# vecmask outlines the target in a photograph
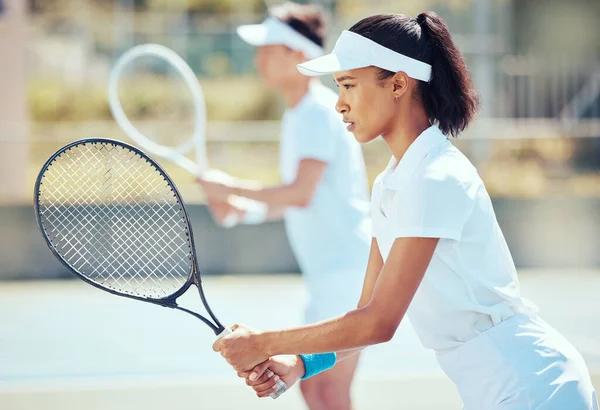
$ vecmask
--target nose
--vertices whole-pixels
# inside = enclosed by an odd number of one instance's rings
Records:
[[[336,103],[335,108],[338,113],[343,114],[348,112],[348,107],[346,103],[343,100],[340,94]]]

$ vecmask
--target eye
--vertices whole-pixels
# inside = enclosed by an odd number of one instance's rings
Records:
[[[353,87],[353,85],[349,84],[343,84],[342,86],[347,90]]]

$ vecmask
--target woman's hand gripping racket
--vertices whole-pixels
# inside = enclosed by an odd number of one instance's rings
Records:
[[[195,316],[212,329],[219,338],[229,334],[230,330],[222,325],[210,309],[203,292],[190,222],[182,199],[175,185],[158,164],[139,150],[121,142],[104,139],[88,139],[72,143],[60,149],[46,162],[36,180],[34,197],[36,216],[43,235],[51,251],[68,269],[85,282],[113,294],[180,310]],[[209,318],[178,305],[177,298],[187,291],[193,283],[196,287]],[[277,399],[288,387],[279,379],[276,391],[270,396]]]
[[[110,109],[114,118],[124,133],[146,152],[172,162],[195,176],[229,185],[238,185],[236,179],[221,171],[208,168],[206,144],[206,109],[203,91],[193,71],[179,55],[169,48],[156,44],[143,44],[131,48],[117,60],[110,73],[108,92],[108,98]],[[156,87],[161,84],[165,90],[165,95],[161,101],[162,109],[152,109],[125,104],[126,109],[121,103],[122,94],[152,92],[146,88]],[[237,207],[245,210],[244,223],[258,223],[263,220],[266,209],[264,204],[246,198],[232,197],[231,202]],[[240,222],[237,213],[230,213],[221,224],[226,227],[231,227]],[[191,137],[184,141],[181,137],[191,115],[194,119]],[[130,80],[139,81],[141,90],[128,88]],[[185,155],[195,149],[195,163]],[[147,99],[141,96],[142,105]]]

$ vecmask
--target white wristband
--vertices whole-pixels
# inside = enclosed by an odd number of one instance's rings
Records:
[[[236,197],[230,197],[230,202],[237,207],[244,210],[244,215],[240,221],[239,213],[230,212],[220,224],[223,228],[231,228],[239,224],[256,225],[265,222],[268,218],[268,205],[262,202],[252,200],[248,198],[240,197],[234,196]]]
[[[224,226],[231,227],[238,223],[248,224],[251,225],[263,223],[268,218],[268,205],[262,202],[243,197],[235,196],[230,197],[230,202],[235,206],[244,210],[244,215],[240,221],[236,214],[229,214],[222,225]],[[228,226],[225,223],[231,224]]]
[[[268,217],[268,206],[266,203],[252,200],[251,199],[245,198],[248,201],[244,216],[241,222],[245,224],[251,225],[260,224],[266,221]]]

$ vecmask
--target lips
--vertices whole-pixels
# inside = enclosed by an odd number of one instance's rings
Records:
[[[355,122],[344,119],[343,121],[346,125],[347,123],[347,128],[349,131],[354,128],[354,123]]]

